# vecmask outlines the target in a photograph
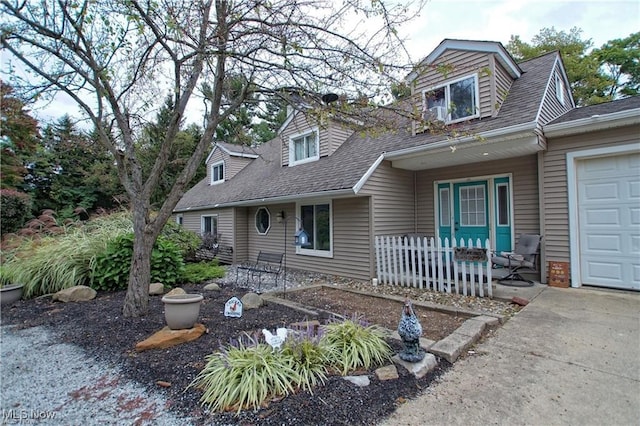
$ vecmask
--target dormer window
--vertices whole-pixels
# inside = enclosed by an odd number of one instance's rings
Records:
[[[309,132],[292,136],[289,141],[289,166],[315,161],[319,159],[319,146],[318,129],[315,128]]]
[[[478,117],[480,113],[478,102],[479,97],[478,78],[476,74],[470,76],[466,76],[450,82],[443,86],[436,87],[432,89],[423,91],[424,118],[431,121],[436,120],[452,123]]]
[[[211,184],[218,184],[224,182],[225,178],[224,177],[224,161],[220,161],[222,162],[218,162],[211,165]]]

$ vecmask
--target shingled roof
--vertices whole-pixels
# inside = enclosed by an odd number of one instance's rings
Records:
[[[334,195],[340,193],[353,193],[353,189],[381,154],[447,140],[447,134],[424,133],[412,135],[410,124],[400,124],[396,132],[387,132],[380,135],[362,135],[357,131],[350,137],[331,155],[320,160],[291,167],[281,167],[281,139],[278,137],[254,149],[259,157],[255,159],[234,177],[220,185],[210,185],[207,177],[186,192],[175,208],[175,212],[239,205],[255,205],[267,202],[274,202],[311,196]],[[531,123],[533,129],[537,122],[539,109],[558,54],[554,52],[520,63],[523,75],[514,82],[497,116],[468,122],[459,125],[466,132],[480,135],[485,132]]]
[[[640,96],[636,96],[627,98],[599,104],[577,108],[569,111],[563,115],[548,124],[554,124],[578,120],[595,116],[600,116],[628,110],[640,108]]]

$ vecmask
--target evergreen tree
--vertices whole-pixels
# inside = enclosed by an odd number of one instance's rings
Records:
[[[27,173],[27,158],[31,158],[38,149],[39,139],[38,122],[30,115],[23,101],[13,95],[13,88],[0,80],[0,147],[1,151],[0,160],[0,187],[4,189],[22,189],[24,177]]]

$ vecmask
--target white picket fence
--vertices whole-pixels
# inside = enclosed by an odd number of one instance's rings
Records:
[[[452,240],[451,244],[446,237],[443,243],[440,239],[415,237],[387,236],[375,236],[377,276],[380,283],[427,289],[442,292],[484,297],[492,297],[491,251],[488,238],[484,244],[478,239],[474,244],[470,238],[466,243],[462,238],[459,242]]]

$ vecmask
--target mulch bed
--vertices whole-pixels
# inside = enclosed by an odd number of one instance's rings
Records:
[[[140,318],[122,318],[123,292],[99,294],[97,298],[89,302],[64,304],[52,301],[49,297],[17,302],[11,306],[2,308],[1,325],[15,325],[20,328],[43,326],[50,330],[59,341],[79,346],[90,356],[120,366],[123,375],[165,396],[176,413],[194,418],[194,424],[287,425],[372,425],[389,414],[405,401],[415,397],[451,365],[441,359],[438,368],[420,380],[399,367],[399,380],[380,381],[370,372],[361,372],[370,376],[371,384],[366,387],[359,387],[336,376],[330,377],[326,384],[315,389],[312,396],[309,392],[300,392],[278,401],[273,401],[259,411],[248,410],[240,413],[208,413],[199,405],[200,391],[195,390],[183,391],[203,368],[206,356],[244,333],[255,334],[265,327],[270,330],[299,321],[314,319],[299,311],[277,303],[270,303],[258,309],[246,310],[241,318],[228,318],[223,315],[225,302],[232,296],[242,297],[248,290],[226,286],[215,292],[206,292],[199,319],[209,331],[196,341],[162,350],[135,351],[135,345],[165,326],[163,305],[159,296],[151,297],[149,314]],[[343,302],[356,297],[352,294],[334,294],[334,300]],[[400,313],[395,304],[394,312],[384,309],[387,317],[399,319]],[[186,292],[201,292],[201,286],[185,285]],[[400,342],[390,341],[394,350],[398,352],[401,348]],[[159,387],[158,381],[171,383],[170,387]],[[335,313],[344,314],[344,308]]]

